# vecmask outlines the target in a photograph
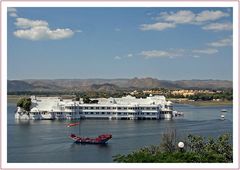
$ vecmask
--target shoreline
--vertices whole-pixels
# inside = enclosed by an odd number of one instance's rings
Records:
[[[190,101],[186,99],[182,99],[168,98],[170,99],[166,99],[172,102],[174,103],[172,104],[187,104],[197,106],[231,106],[233,105],[233,101]],[[17,103],[18,100],[22,97],[24,96],[14,95],[7,95],[7,102],[13,103]]]
[[[172,100],[174,101],[170,100],[175,104],[185,104],[197,106],[231,106],[233,105],[233,101],[190,101],[186,100],[180,101],[176,101]]]

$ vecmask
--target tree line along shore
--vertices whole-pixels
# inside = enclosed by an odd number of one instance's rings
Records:
[[[92,98],[107,98],[112,97],[116,98],[121,97],[128,95],[133,96],[137,98],[145,98],[151,95],[164,95],[166,98],[174,103],[187,104],[202,106],[206,106],[227,105],[232,105],[233,97],[233,89],[221,90],[202,90],[197,89],[193,90],[193,89],[188,90],[184,89],[178,89],[172,90],[161,88],[156,88],[154,89],[140,90],[128,91],[124,91],[108,92],[102,91],[98,92],[94,91],[81,92],[77,91],[72,91],[70,92],[66,91],[46,92],[40,91],[32,92],[34,91],[14,92],[8,92],[8,97],[7,95],[8,102],[17,102],[21,97],[25,97],[33,95],[40,96],[58,96],[63,98],[75,100],[81,98],[85,99]]]

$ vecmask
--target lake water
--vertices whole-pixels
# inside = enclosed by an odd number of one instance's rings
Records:
[[[98,162],[112,162],[112,156],[119,154],[126,154],[142,147],[160,143],[161,135],[169,129],[176,130],[178,138],[184,138],[191,133],[191,134],[216,137],[224,133],[232,133],[232,122],[233,118],[232,113],[232,106],[212,106],[208,107],[187,105],[173,105],[176,110],[184,112],[184,117],[176,118],[172,120],[87,120],[80,120],[80,127],[66,128],[66,124],[72,122],[68,120],[39,120],[19,121],[14,119],[14,112],[16,108],[16,103],[8,103],[7,130],[7,161],[10,163],[77,163]],[[72,132],[80,133],[83,136],[87,136],[94,137],[104,133],[110,133],[114,136],[108,143],[107,145],[98,145],[76,144],[67,136]],[[225,120],[220,119],[220,109],[227,109],[228,113],[225,113]]]

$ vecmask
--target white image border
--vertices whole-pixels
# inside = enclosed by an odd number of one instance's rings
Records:
[[[84,1],[80,2],[80,1],[75,2],[71,1],[25,1],[3,1],[2,4],[1,17],[2,25],[1,40],[2,38],[1,65],[1,74],[2,86],[1,93],[2,91],[1,100],[1,111],[2,117],[1,121],[2,129],[2,135],[1,139],[2,149],[2,164],[1,162],[2,168],[67,168],[65,169],[74,168],[112,168],[136,168],[140,169],[153,168],[176,168],[174,169],[183,168],[192,168],[190,169],[199,168],[238,168],[238,148],[239,150],[238,141],[238,123],[239,119],[237,114],[239,110],[238,105],[239,101],[238,90],[238,31],[238,1],[226,1],[222,2],[206,1],[169,1],[171,2],[161,1],[115,1],[117,2],[109,1]],[[233,127],[233,163],[206,163],[202,164],[188,163],[180,163],[182,164],[174,163],[170,164],[164,163],[159,164],[155,163],[143,163],[139,164],[135,163],[128,164],[120,163],[7,163],[7,113],[7,45],[7,7],[232,7],[233,9],[233,88],[234,92],[233,107]]]

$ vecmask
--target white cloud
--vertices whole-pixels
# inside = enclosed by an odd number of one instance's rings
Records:
[[[8,12],[10,17],[18,17],[17,13],[17,9],[12,7],[8,7],[7,9],[7,13]]]
[[[199,54],[206,55],[211,55],[219,52],[218,51],[218,50],[213,48],[199,49],[192,50],[188,49],[171,49],[173,48],[166,50],[148,50],[140,52],[139,55],[143,56],[145,59],[160,58],[167,58],[171,59],[178,58],[187,57],[200,58],[201,55]]]
[[[125,59],[129,59],[133,57],[133,54],[129,53],[130,54],[120,56],[118,55],[114,57],[114,59],[119,60]]]
[[[207,45],[214,47],[219,47],[232,46],[232,38],[229,37],[229,38],[222,39],[214,42],[208,43]]]
[[[213,21],[217,20],[224,17],[228,17],[229,15],[228,13],[224,13],[224,12],[217,10],[219,11],[211,11],[207,10],[205,11],[200,12],[202,13],[197,14],[195,20],[198,22]]]
[[[115,56],[114,59],[119,60],[121,60],[121,57],[117,56]]]
[[[180,10],[176,12],[161,12],[157,17],[153,17],[153,19],[157,20],[158,22],[150,24],[142,24],[140,28],[141,30],[145,31],[150,30],[154,30],[161,31],[165,29],[171,28],[175,28],[178,24],[190,24],[199,25],[210,24],[203,27],[201,27],[205,30],[211,30],[216,31],[217,28],[219,30],[217,31],[224,30],[230,30],[233,28],[223,23],[212,25],[211,22],[221,19],[221,18],[230,16],[230,14],[219,10],[206,10],[199,13],[195,13],[189,10]]]
[[[14,32],[14,35],[19,38],[31,40],[35,41],[40,40],[48,40],[46,39],[55,40],[62,39],[71,37],[74,33],[73,31],[67,28],[68,29],[59,29],[51,30],[47,27],[41,26],[43,27],[39,26],[41,27],[35,27],[25,30],[18,30]]]
[[[38,27],[38,26],[40,27],[45,26],[43,27],[48,27],[48,23],[46,21],[40,20],[32,20],[24,18],[17,18],[15,24],[18,28],[21,28],[26,29],[24,28]]]
[[[126,56],[128,57],[133,57],[133,53],[132,55],[131,53]]]
[[[157,50],[143,51],[139,54],[143,56],[144,56],[145,59],[156,58],[172,58],[182,56],[184,51],[183,49],[177,49],[175,50],[166,50],[168,51],[161,50]]]
[[[74,33],[71,29],[67,28],[66,29],[62,29],[48,30],[47,33],[48,37],[49,35],[49,39],[55,40],[60,39],[67,38],[71,37]]]
[[[161,19],[165,21],[176,23],[189,23],[193,21],[195,17],[195,15],[192,11],[186,10],[181,10],[175,13],[172,12],[170,13],[163,12],[159,14],[161,15],[155,19],[161,20]]]
[[[193,58],[200,58],[200,56],[196,55],[194,55]]]
[[[216,49],[210,48],[206,48],[208,49],[198,49],[191,51],[194,53],[205,54],[209,54],[207,55],[218,53],[218,50]]]
[[[74,31],[68,28],[60,29],[61,28],[54,29],[50,29],[47,22],[42,20],[32,20],[24,18],[17,18],[15,24],[20,29],[15,31],[13,34],[17,37],[20,38],[34,41],[41,40],[57,40],[61,39],[68,38],[74,35]]]
[[[157,58],[170,57],[169,53],[166,51],[152,50],[150,51],[142,51],[140,54],[144,56],[144,58],[148,59],[149,58]]]
[[[187,23],[191,24],[195,24],[200,22],[213,21],[217,20],[223,17],[227,17],[230,15],[227,13],[225,13],[219,10],[215,11],[212,11],[206,10],[199,13],[193,13],[192,11],[188,10],[179,10],[181,11],[173,12],[168,12],[170,13],[164,12],[160,13],[160,15],[155,19],[160,20],[181,24]]]
[[[160,31],[164,30],[168,28],[175,28],[175,24],[173,23],[169,23],[157,22],[159,23],[149,24],[142,24],[140,28],[141,30],[146,31],[151,30]]]
[[[227,31],[232,30],[232,23],[213,23],[206,25],[201,28],[204,30],[219,31]]]

